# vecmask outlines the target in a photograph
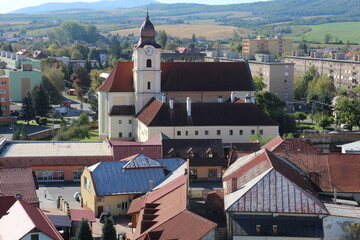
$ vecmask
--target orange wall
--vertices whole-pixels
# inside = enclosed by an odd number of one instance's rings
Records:
[[[84,169],[84,167],[82,166],[54,166],[50,167],[44,166],[33,166],[31,167],[33,171],[38,170],[64,170],[64,180],[67,181],[73,181],[73,170],[76,169]]]

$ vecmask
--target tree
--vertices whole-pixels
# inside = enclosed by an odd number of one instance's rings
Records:
[[[32,90],[31,96],[32,98],[32,102],[35,113],[35,115],[44,117],[48,113],[51,108],[50,104],[49,103],[49,96],[44,89],[42,84],[38,85],[36,85]]]
[[[307,98],[308,88],[309,82],[313,80],[319,78],[319,74],[317,70],[313,64],[304,74],[296,76],[294,84],[294,98],[300,101],[303,100],[305,100]]]
[[[21,132],[19,128],[18,127],[14,133],[13,132],[12,140],[20,140]]]
[[[348,125],[350,130],[355,126],[360,126],[360,100],[358,97],[352,98],[348,96],[339,96],[336,101],[335,108],[335,113],[338,119],[337,120],[337,124],[342,124],[340,123],[346,124]]]
[[[28,125],[30,120],[34,119],[35,115],[35,112],[33,107],[32,98],[30,94],[30,92],[28,92],[26,96],[23,98],[22,102],[22,106],[20,114],[21,118],[26,121]]]
[[[44,67],[43,70],[43,79],[42,83],[43,87],[50,98],[50,103],[53,104],[59,104],[63,101],[62,93],[64,90],[65,85],[64,82],[64,77],[65,75],[61,68],[53,67]]]
[[[344,228],[345,232],[347,233],[345,238],[343,239],[355,240],[359,240],[360,238],[360,223],[352,222],[353,223],[348,223]]]
[[[121,54],[121,48],[120,43],[115,36],[113,36],[111,41],[109,50],[109,54],[115,57],[116,58],[120,58]]]
[[[87,220],[83,218],[78,227],[77,228],[76,233],[74,239],[75,240],[93,240],[92,235],[92,233]]]
[[[26,127],[23,125],[22,128],[21,133],[20,140],[29,140],[29,138]]]
[[[165,47],[165,50],[175,51],[179,46],[176,42],[171,41],[167,43]]]
[[[334,121],[333,117],[328,116],[326,113],[323,112],[315,114],[314,118],[317,125],[321,127],[323,130],[327,127],[331,125]]]
[[[102,233],[101,240],[116,240],[117,238],[116,233],[116,229],[115,229],[113,220],[110,216],[110,218],[106,218],[105,222],[102,228]]]
[[[92,99],[91,97],[89,102],[90,104],[90,108],[94,113],[90,115],[94,121],[97,121],[98,119],[98,96],[97,97],[96,93]]]
[[[326,44],[330,43],[333,37],[331,34],[327,33],[326,33],[324,37],[324,43]]]
[[[60,128],[56,135],[55,135],[54,139],[58,141],[62,141],[79,140],[87,138],[89,138],[89,130],[90,132],[89,123],[89,118],[87,114],[86,113],[82,113],[77,120],[74,120],[72,124],[70,126],[66,126],[66,124],[62,123]]]
[[[167,43],[168,39],[168,37],[165,31],[164,30],[160,30],[158,33],[157,38],[159,44],[161,45],[162,49],[164,49]]]
[[[191,41],[195,43],[196,43],[196,37],[194,32],[192,35]]]
[[[75,89],[77,93],[79,99],[82,99],[85,94],[90,88],[91,84],[91,80],[89,74],[83,67],[79,66],[77,67],[76,67],[72,76],[73,77],[71,77],[75,86]]]
[[[307,118],[307,115],[305,113],[301,112],[296,112],[293,114],[295,119],[298,120],[299,123]]]
[[[262,77],[258,76],[253,76],[253,80],[256,91],[259,92],[263,91],[267,86],[264,82]]]
[[[234,29],[232,36],[232,41],[233,43],[238,42],[240,41],[240,37],[237,31],[235,30]]]
[[[100,55],[98,50],[96,49],[91,49],[88,57],[88,60],[95,60],[99,62],[100,62]]]
[[[259,142],[261,145],[262,146],[271,141],[272,139],[272,137],[263,138],[259,133],[257,133],[255,134],[250,136],[250,141],[253,142]]]

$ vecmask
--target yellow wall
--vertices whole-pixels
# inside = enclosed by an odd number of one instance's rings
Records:
[[[221,178],[222,170],[223,169],[219,166],[204,166],[202,167],[190,167],[190,171],[192,169],[196,169],[197,171],[197,179],[201,179],[199,178],[206,179],[212,179]],[[217,173],[217,176],[213,178],[209,178],[209,169],[216,169]],[[191,162],[191,159],[190,160]]]
[[[96,195],[93,183],[90,172],[85,168],[81,177],[81,194],[84,207],[88,208],[95,212],[96,207],[95,202]],[[90,191],[86,190],[84,184],[84,178],[90,180]]]

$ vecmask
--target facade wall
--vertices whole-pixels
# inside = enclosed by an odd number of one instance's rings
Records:
[[[242,50],[244,54],[263,52],[267,52],[272,55],[277,56],[281,55],[284,52],[291,52],[292,50],[292,39],[285,39],[281,37],[274,38],[272,39],[268,39],[261,37],[256,38],[258,39],[244,39],[242,43],[243,45],[243,50]]]
[[[112,140],[123,140],[130,141],[134,139],[133,132],[133,125],[134,117],[132,116],[109,116],[110,122],[109,130],[110,134],[109,138]]]
[[[97,216],[98,216],[96,210],[97,212],[96,205],[96,194],[92,177],[90,173],[87,169],[85,169],[81,177],[81,190],[80,188],[81,193],[82,201],[84,207],[89,209],[96,213],[94,214]]]
[[[215,240],[215,230],[213,230],[208,233],[202,238],[200,239],[203,240]]]
[[[6,69],[5,71],[5,75],[9,77],[9,82],[10,82],[9,86],[10,92],[10,101],[22,101],[24,94],[25,94],[35,86],[41,84],[42,80],[42,73],[39,71],[14,71]],[[29,84],[24,84],[24,81],[29,81]],[[26,79],[31,79],[29,80]],[[27,89],[24,88],[29,88]]]
[[[138,128],[137,133],[135,137],[136,141],[140,141],[142,142],[146,141],[152,137],[161,133],[162,132],[170,138],[175,139],[217,139],[222,138],[223,143],[240,142],[249,142],[252,135],[258,133],[264,138],[272,137],[278,136],[278,126],[192,126],[170,127],[148,127],[146,126],[138,120],[136,120]]]
[[[214,179],[218,179],[222,177],[222,167],[220,166],[204,166],[200,167],[190,167],[190,173],[194,170],[196,170],[197,174],[197,179],[207,179],[209,180]],[[214,176],[210,176],[210,174],[212,174],[214,170],[216,171],[216,175]],[[191,162],[191,159],[190,160]]]
[[[99,123],[99,134],[101,137],[105,137],[108,136],[108,127],[107,129],[108,123],[108,94],[104,92],[99,92],[98,100],[99,98],[98,107],[99,115],[98,119]]]
[[[80,181],[80,177],[84,167],[82,166],[46,166],[42,167],[38,166],[36,167],[32,167],[32,169],[35,173],[37,177],[38,182],[53,182],[72,181]]]
[[[95,206],[95,215],[97,216],[101,214],[99,211],[99,207],[103,209],[104,211],[109,212],[110,212],[110,214],[114,216],[123,215],[127,215],[127,211],[130,206],[131,200],[133,199],[134,195],[129,195],[124,194],[124,195],[107,196],[101,197],[96,197]]]
[[[41,70],[41,61],[35,60],[20,60],[22,61],[11,59],[12,58],[2,57],[0,55],[0,61],[6,62],[7,64],[7,68],[11,68],[14,69],[18,68],[20,65],[20,67],[25,64],[31,64],[33,69]]]
[[[332,240],[347,239],[347,233],[345,230],[346,226],[347,226],[352,223],[355,222],[360,224],[360,219],[356,218],[352,218],[333,216],[327,216],[323,221],[324,235],[324,239],[328,240]]]
[[[30,237],[33,235],[37,235],[40,237],[37,239],[42,240],[52,240],[52,238],[41,232],[32,232],[26,235],[22,238],[20,239],[23,240],[29,240],[33,239]]]
[[[2,111],[3,114],[1,118],[0,117],[0,121],[8,121],[10,114],[10,99],[9,82],[9,78],[4,76],[0,76],[0,99]]]

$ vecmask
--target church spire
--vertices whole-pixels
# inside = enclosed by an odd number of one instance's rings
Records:
[[[151,45],[156,48],[161,48],[161,46],[155,42],[155,29],[149,18],[148,9],[147,10],[146,18],[144,22],[141,26],[140,31],[140,37],[139,42],[134,46],[137,48],[141,48],[145,46],[146,45]]]

